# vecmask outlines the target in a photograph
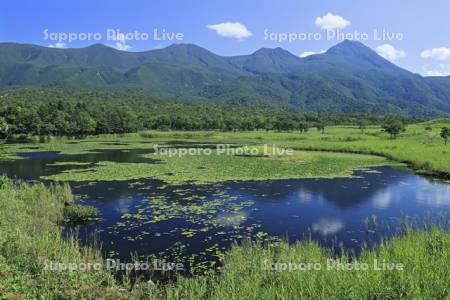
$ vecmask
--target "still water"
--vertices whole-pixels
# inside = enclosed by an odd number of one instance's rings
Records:
[[[83,243],[100,243],[105,256],[124,260],[157,258],[182,263],[190,269],[206,269],[214,266],[222,255],[232,244],[248,237],[264,241],[286,239],[290,242],[312,238],[327,247],[357,251],[365,244],[371,245],[384,237],[398,232],[401,224],[410,221],[420,225],[437,220],[449,221],[447,217],[450,210],[450,184],[419,176],[404,168],[377,167],[355,172],[353,178],[280,180],[228,182],[218,184],[173,186],[157,180],[114,181],[70,183],[74,192],[79,198],[78,202],[99,208],[101,219],[88,225],[66,228],[66,232],[76,233]],[[47,166],[55,162],[72,161],[95,163],[101,161],[154,163],[140,156],[150,150],[102,150],[97,152],[77,155],[63,155],[53,152],[24,153],[22,160],[0,162],[0,171],[8,176],[28,180],[38,180],[39,176],[54,174],[69,168],[83,168],[87,166]]]

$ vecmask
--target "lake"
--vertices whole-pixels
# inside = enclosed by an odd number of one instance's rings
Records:
[[[78,235],[83,244],[101,243],[104,256],[125,260],[158,258],[182,263],[191,270],[203,270],[217,266],[224,251],[245,238],[275,242],[283,238],[293,242],[306,239],[312,239],[337,251],[343,249],[358,252],[364,244],[371,245],[401,230],[401,224],[412,222],[419,225],[445,219],[450,210],[450,185],[445,182],[419,176],[404,167],[375,167],[356,171],[351,178],[248,181],[231,181],[217,184],[172,186],[158,180],[145,179],[128,181],[70,182],[78,202],[99,208],[101,219],[94,223],[82,226],[68,226],[64,232]],[[91,163],[100,161],[153,163],[153,160],[140,157],[151,150],[100,150],[92,153],[64,155],[53,152],[34,152],[18,154],[26,159],[0,162],[0,171],[11,177],[27,180],[38,180],[40,176],[58,173],[68,168],[77,168],[81,166],[48,166],[56,162],[73,161]]]

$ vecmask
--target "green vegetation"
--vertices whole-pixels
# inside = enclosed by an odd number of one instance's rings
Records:
[[[359,120],[357,124],[359,126],[359,130],[360,129],[362,134],[364,134],[366,129],[367,129],[368,123],[366,120],[360,119],[362,120]]]
[[[405,132],[400,133],[397,139],[390,139],[390,135],[379,126],[367,125],[363,133],[358,125],[352,126],[328,126],[324,134],[314,130],[306,132],[295,131],[291,132],[258,131],[236,132],[202,131],[189,132],[167,131],[150,131],[121,135],[103,135],[79,140],[62,138],[58,139],[51,139],[48,143],[6,145],[2,154],[2,159],[8,158],[12,159],[17,152],[38,151],[60,151],[67,154],[84,153],[95,150],[108,149],[153,149],[155,145],[164,146],[169,146],[175,143],[187,146],[194,144],[229,144],[241,146],[246,145],[253,147],[264,144],[275,145],[280,148],[291,148],[297,150],[313,150],[369,154],[383,156],[393,160],[406,163],[415,170],[423,173],[445,177],[450,177],[450,161],[448,157],[450,151],[442,141],[440,134],[441,128],[450,126],[450,120],[443,119],[408,125]],[[165,179],[178,177],[177,182],[182,181],[185,176],[181,174],[174,176],[163,174],[168,164],[173,164],[181,170],[192,167],[189,172],[200,173],[195,171],[196,163],[209,158],[197,157],[191,162],[173,159],[165,165],[127,164],[115,165],[108,162],[101,162],[96,165],[86,165],[88,172],[80,170],[72,170],[58,175],[62,181],[67,174],[67,179],[83,180],[83,176],[87,175],[92,179],[110,179],[114,176],[124,178],[118,171],[114,171],[114,167],[121,168],[129,178],[136,178],[149,177],[153,175],[166,177]],[[251,166],[255,161],[260,162],[268,166],[273,163],[268,159],[263,157],[219,157],[212,155],[230,168],[234,162],[244,163]],[[288,173],[295,170],[300,170],[307,166],[295,164]],[[255,175],[260,178],[270,176],[267,174]],[[151,158],[164,160],[167,158],[155,156]],[[210,168],[215,161],[208,161]],[[245,172],[252,174],[251,170]],[[324,174],[319,172],[319,176]]]
[[[322,115],[315,113],[307,113],[289,110],[283,106],[263,103],[250,99],[242,99],[231,102],[208,103],[199,101],[191,102],[162,99],[142,90],[124,90],[116,89],[104,90],[76,89],[64,87],[42,87],[0,91],[0,119],[5,126],[9,125],[8,134],[12,134],[16,141],[26,141],[31,135],[40,136],[43,141],[51,136],[76,136],[81,137],[94,134],[121,133],[135,132],[143,129],[172,130],[217,130],[224,131],[247,130],[271,130],[288,131],[297,130],[304,132],[310,128],[315,127],[322,131],[325,130],[325,124],[355,124],[360,120],[373,124],[383,124],[387,117],[372,115]],[[405,122],[411,122],[415,119],[399,116],[395,118]],[[0,138],[7,136],[0,128]]]
[[[418,172],[430,175],[448,178],[450,177],[450,170],[449,149],[442,143],[439,131],[443,126],[447,126],[450,122],[447,118],[447,120],[436,120],[417,124],[409,125],[405,132],[401,133],[397,139],[392,140],[377,126],[369,126],[363,135],[356,127],[348,126],[343,126],[329,127],[325,135],[321,135],[311,132],[304,138],[297,141],[289,140],[287,135],[281,135],[275,140],[275,134],[268,138],[281,147],[291,147],[295,149],[308,150],[337,151],[353,153],[361,153],[379,155],[407,164]],[[433,130],[425,130],[423,126],[430,126]],[[279,142],[283,137],[286,140]]]
[[[365,251],[351,263],[368,264],[368,270],[345,271],[327,268],[327,260],[333,257],[331,253],[312,242],[299,243],[294,245],[283,243],[267,247],[249,244],[233,248],[225,260],[225,266],[219,275],[211,275],[206,278],[182,279],[175,285],[164,290],[169,299],[227,299],[231,296],[237,299],[448,299],[450,293],[448,265],[450,261],[450,236],[445,231],[433,230],[430,232],[409,232],[404,236],[383,243],[374,251]],[[322,266],[321,270],[311,270],[307,271],[297,270],[289,271],[289,267],[281,272],[281,264],[296,264],[318,263]],[[375,270],[374,262],[376,259],[380,268],[382,262],[403,264],[403,270]],[[338,259],[343,264],[351,261],[349,256],[343,256]],[[278,271],[273,269],[278,262]]]
[[[63,220],[64,205],[71,203],[73,198],[68,185],[59,185],[48,188],[41,184],[31,185],[19,182],[15,183],[1,176],[0,181],[0,299],[76,299],[85,298],[96,299],[104,297],[108,298],[121,297],[112,275],[102,271],[85,272],[81,271],[67,272],[56,272],[44,269],[46,262],[76,263],[83,262],[101,262],[101,257],[97,250],[85,248],[80,250],[78,243],[74,239],[62,240],[60,224]]]
[[[151,284],[143,282],[131,286],[126,280],[122,285],[117,283],[111,274],[104,270],[60,272],[45,268],[46,262],[75,263],[90,263],[101,262],[98,252],[91,249],[81,248],[74,239],[62,240],[59,224],[63,217],[64,203],[73,201],[70,190],[66,185],[47,188],[40,184],[14,183],[4,177],[0,179],[0,296],[5,299],[176,299],[227,299],[231,296],[240,299],[308,298],[319,299],[371,299],[375,298],[390,299],[410,298],[429,299],[447,299],[450,295],[448,266],[450,262],[450,234],[440,229],[425,231],[407,230],[405,235],[383,242],[376,250],[366,250],[356,259],[360,264],[367,263],[370,269],[351,271],[327,270],[327,260],[333,257],[332,253],[309,241],[292,245],[280,243],[263,246],[249,243],[234,247],[225,257],[225,265],[219,273],[211,272],[204,276],[189,278],[179,277],[174,284]],[[319,263],[324,267],[319,271],[274,271],[275,262],[281,269],[281,264],[297,263]],[[403,270],[373,270],[376,258],[380,267],[384,263],[403,263]],[[344,255],[338,259],[343,263],[348,262],[350,257]]]
[[[8,125],[3,117],[1,117],[0,120],[0,134],[5,134],[6,130],[7,132],[8,126]]]
[[[374,156],[316,152],[312,153],[298,151],[291,155],[278,155],[265,157],[257,156],[242,156],[227,154],[219,154],[214,151],[212,155],[201,154],[192,156],[188,155],[182,157],[157,154],[150,154],[145,157],[160,159],[160,162],[154,164],[144,163],[128,163],[100,162],[93,167],[85,169],[64,170],[63,173],[42,177],[46,179],[66,181],[129,180],[127,179],[150,178],[159,179],[171,184],[181,184],[189,182],[200,183],[211,183],[232,180],[254,180],[277,179],[332,177],[350,176],[354,169],[371,166],[390,164],[383,158]],[[253,147],[259,153],[263,153],[264,149]],[[272,148],[267,151],[272,152]]]
[[[290,111],[311,111],[325,114],[346,113],[387,115],[385,114],[406,115],[421,118],[448,117],[450,112],[450,81],[448,77],[421,77],[391,63],[366,46],[356,41],[346,40],[332,47],[326,52],[313,58],[301,58],[280,48],[272,49],[263,48],[251,54],[231,57],[220,56],[200,47],[190,44],[173,45],[166,48],[143,52],[131,52],[121,51],[99,44],[77,49],[54,49],[33,45],[0,43],[0,89],[28,86],[51,85],[113,89],[122,89],[126,93],[132,89],[141,88],[144,94],[149,92],[170,99],[183,99],[207,103],[205,110],[214,103],[225,102],[237,104],[248,102],[285,106]],[[35,93],[32,98],[43,96]],[[134,97],[133,101],[142,99]],[[210,118],[213,122],[219,119]]]
[[[64,217],[64,221],[70,223],[78,223],[76,224],[88,223],[98,218],[99,216],[98,210],[96,208],[84,205],[74,204],[68,204],[64,209],[63,213]]]
[[[1,117],[0,118],[0,138],[4,139],[3,140],[2,143],[6,142],[7,136],[8,138],[9,126],[7,122],[6,122],[5,118]]]
[[[450,136],[450,131],[448,127],[443,127],[445,128],[442,128],[440,135],[444,140],[445,141],[445,145],[447,144],[449,136]]]
[[[401,122],[397,120],[387,120],[386,124],[383,125],[383,129],[388,133],[390,134],[391,138],[392,139],[396,139],[401,132],[405,132],[407,130],[406,129],[405,125]]]

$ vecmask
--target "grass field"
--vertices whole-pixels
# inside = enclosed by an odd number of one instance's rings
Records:
[[[64,263],[73,262],[100,262],[101,258],[97,250],[85,248],[81,249],[75,240],[63,240],[60,223],[64,221],[64,209],[65,203],[71,203],[73,198],[70,189],[67,185],[63,185],[47,188],[40,184],[31,185],[24,183],[15,183],[3,177],[0,177],[0,299],[55,299],[68,298],[77,299],[82,298],[111,297],[118,294],[115,282],[112,275],[105,272],[61,272],[55,273],[44,269],[47,260]]]

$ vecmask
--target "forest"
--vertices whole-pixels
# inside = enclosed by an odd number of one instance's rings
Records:
[[[270,104],[246,97],[231,101],[208,102],[199,100],[195,101],[187,101],[179,99],[165,99],[153,96],[147,91],[140,89],[79,89],[57,86],[5,90],[0,93],[0,132],[3,138],[7,135],[64,136],[82,136],[113,133],[128,133],[146,129],[165,130],[194,130],[246,131],[253,130],[299,131],[306,132],[312,127],[324,132],[326,126],[337,125],[358,125],[362,128],[371,124],[383,125],[394,119],[404,123],[410,123],[418,120],[409,117],[348,114],[322,114],[317,112],[297,111],[278,105]]]

